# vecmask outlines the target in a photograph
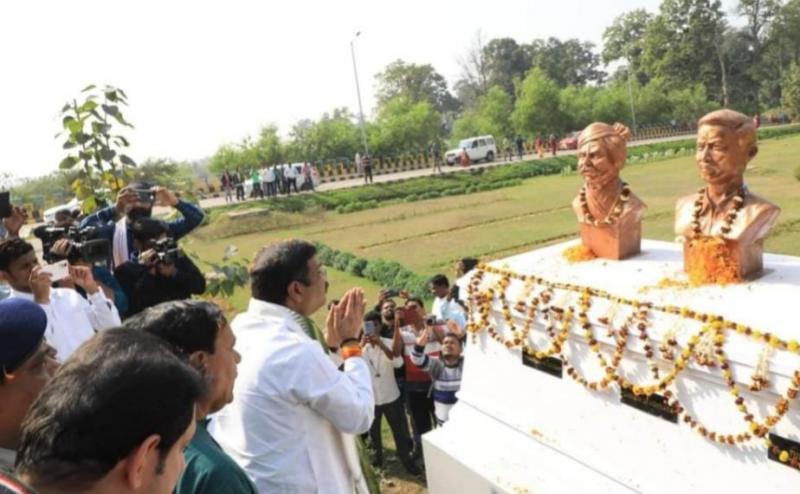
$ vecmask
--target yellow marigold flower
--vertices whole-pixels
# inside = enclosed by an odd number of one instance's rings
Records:
[[[784,450],[780,452],[779,456],[779,460],[784,463],[788,462],[790,456],[788,452],[789,451]]]

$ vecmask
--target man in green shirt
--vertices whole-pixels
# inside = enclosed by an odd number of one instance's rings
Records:
[[[210,302],[195,300],[185,300],[164,303],[150,308],[127,320],[124,326],[153,334],[167,341],[201,371],[208,385],[207,393],[197,406],[197,429],[184,454],[186,467],[177,484],[174,494],[227,494],[257,494],[256,489],[242,468],[225,453],[207,431],[208,415],[217,412],[233,399],[233,388],[240,356],[234,349],[235,337],[221,310]]]

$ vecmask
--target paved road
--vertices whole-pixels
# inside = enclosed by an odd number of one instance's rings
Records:
[[[383,174],[374,176],[374,183],[383,183],[400,181],[419,177],[432,176],[432,168],[424,168],[422,169]],[[363,178],[356,178],[325,183],[321,184],[316,191],[327,191],[364,186]],[[516,162],[497,160],[491,163],[482,163],[474,164],[468,168],[463,168],[459,166],[450,166],[444,165],[442,168],[444,173],[458,173],[477,168],[490,168]],[[683,135],[637,141],[629,144],[630,147],[654,143],[684,140],[696,134],[692,133]],[[225,198],[219,197],[200,200],[200,206],[206,209],[225,205]],[[574,155],[576,151],[559,151],[558,155]],[[524,155],[524,160],[534,160],[539,159],[534,155]],[[252,201],[257,199],[249,199],[246,201]],[[550,157],[549,153],[544,157]]]

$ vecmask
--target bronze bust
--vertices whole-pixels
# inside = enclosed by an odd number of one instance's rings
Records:
[[[748,190],[744,183],[744,172],[749,163],[758,153],[756,129],[751,119],[745,115],[728,109],[710,112],[699,120],[698,127],[696,160],[701,177],[706,185],[697,192],[679,199],[676,205],[675,231],[684,241],[684,268],[691,273],[690,264],[700,262],[697,247],[700,239],[714,239],[728,257],[740,279],[756,274],[762,270],[763,240],[774,224],[780,212],[778,207]],[[714,282],[713,276],[706,282]]]
[[[613,125],[597,122],[591,124],[583,130],[579,137],[577,157],[578,161],[578,170],[584,180],[584,185],[571,204],[579,222],[582,244],[598,257],[619,260],[640,252],[641,236],[641,220],[646,206],[628,187],[620,178],[619,174],[627,159],[627,141],[630,136],[630,131],[625,125],[617,123]]]

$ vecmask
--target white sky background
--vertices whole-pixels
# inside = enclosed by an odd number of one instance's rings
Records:
[[[458,62],[479,29],[486,40],[496,37],[513,37],[520,43],[551,36],[593,41],[600,47],[602,32],[618,14],[640,7],[656,13],[660,0],[427,0],[280,0],[51,0],[0,0],[0,170],[22,178],[52,172],[65,154],[53,135],[60,130],[59,109],[89,83],[117,85],[127,91],[130,106],[124,114],[137,128],[125,132],[132,144],[129,154],[138,161],[157,156],[189,161],[210,156],[221,144],[256,134],[263,123],[276,123],[285,136],[293,123],[303,118],[317,119],[322,113],[344,105],[357,112],[357,103],[349,46],[356,31],[363,31],[355,46],[365,112],[369,117],[374,107],[374,75],[397,58],[416,63],[430,63],[447,78],[451,88],[461,72]],[[725,0],[727,10],[736,2]]]

